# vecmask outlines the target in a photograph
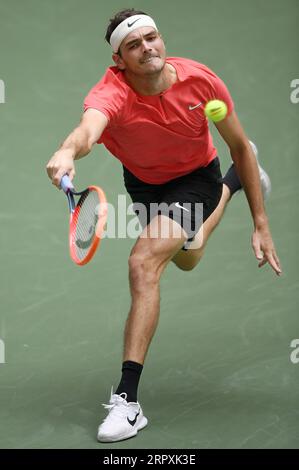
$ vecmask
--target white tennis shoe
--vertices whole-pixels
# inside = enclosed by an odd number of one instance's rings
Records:
[[[269,176],[259,163],[258,156],[258,150],[256,146],[253,142],[249,140],[249,142],[252,148],[254,154],[257,160],[257,162],[259,170],[261,186],[264,198],[265,199],[267,199],[271,192],[271,181]]]
[[[99,427],[97,437],[98,441],[103,442],[114,442],[130,438],[134,436],[147,425],[148,421],[146,417],[144,417],[141,406],[138,402],[127,402],[127,393],[122,393],[119,395],[113,393],[113,387],[112,389],[109,404],[103,404],[104,408],[110,410],[107,416]]]

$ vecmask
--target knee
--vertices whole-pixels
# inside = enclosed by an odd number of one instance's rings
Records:
[[[129,277],[131,286],[138,288],[143,286],[147,286],[155,284],[159,282],[159,275],[157,263],[148,255],[140,254],[136,253],[130,255],[128,263],[129,265]]]
[[[198,262],[199,261],[187,262],[178,262],[174,261],[174,262],[179,269],[183,271],[191,271],[197,266]]]
[[[183,265],[185,264],[178,265],[177,263],[177,266],[180,270],[185,271],[192,271],[197,265],[197,263],[192,263],[194,264],[189,264]]]
[[[178,256],[174,257],[172,260],[179,269],[185,271],[192,271],[197,265],[201,259],[204,253],[204,247],[200,248],[202,249],[184,251],[180,252]]]

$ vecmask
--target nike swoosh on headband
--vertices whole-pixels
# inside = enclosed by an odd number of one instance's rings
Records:
[[[127,25],[128,27],[132,27],[136,22],[140,20],[140,18],[137,19],[131,23],[128,22]]]

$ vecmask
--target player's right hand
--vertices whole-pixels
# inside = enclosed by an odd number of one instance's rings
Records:
[[[69,175],[70,180],[74,180],[73,179],[75,175],[75,170],[73,154],[72,150],[65,149],[57,150],[49,161],[46,168],[48,175],[54,185],[60,189],[60,183],[61,179],[65,174]]]

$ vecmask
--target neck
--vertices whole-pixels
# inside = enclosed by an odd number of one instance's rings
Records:
[[[125,70],[124,73],[126,79],[128,83],[138,94],[143,95],[157,95],[161,93],[173,85],[177,80],[177,76],[175,68],[171,65],[166,63],[162,70],[154,74],[145,76],[139,76],[130,73],[130,71]]]

